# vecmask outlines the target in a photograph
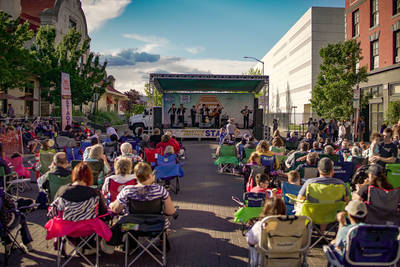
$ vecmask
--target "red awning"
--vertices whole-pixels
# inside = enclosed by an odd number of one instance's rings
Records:
[[[113,104],[113,102],[111,98],[107,96],[106,99],[107,104]]]

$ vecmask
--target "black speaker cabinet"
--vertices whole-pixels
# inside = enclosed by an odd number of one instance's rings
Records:
[[[154,128],[158,128],[160,129],[164,128],[162,126],[162,108],[160,107],[154,107],[153,115],[154,117]]]

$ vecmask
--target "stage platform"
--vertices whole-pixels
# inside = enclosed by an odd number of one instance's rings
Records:
[[[182,139],[188,138],[209,139],[214,139],[218,138],[220,133],[220,129],[214,129],[208,128],[210,129],[192,128],[183,128],[179,129],[175,128],[168,128],[163,130],[165,131],[163,132],[170,131],[178,138],[184,138]],[[252,130],[250,129],[239,129],[240,133],[237,137],[241,138],[245,133],[252,135]]]

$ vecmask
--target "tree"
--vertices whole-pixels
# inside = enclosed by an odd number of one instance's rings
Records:
[[[151,84],[147,83],[146,82],[144,90],[146,95],[148,99],[148,103],[150,103],[150,105],[158,106],[162,106],[162,94],[153,86],[155,85],[149,85]]]
[[[348,119],[353,113],[353,89],[358,83],[367,81],[367,68],[364,66],[357,70],[356,65],[362,59],[360,45],[356,40],[349,40],[345,42],[339,42],[334,44],[330,44],[320,50],[320,55],[323,61],[320,67],[321,72],[318,76],[316,84],[313,89],[311,102],[313,110],[320,116],[327,118],[344,119]]]
[[[259,75],[259,76],[263,75],[261,70],[257,68],[250,68],[248,72],[247,73],[243,73],[243,75]],[[256,98],[258,98],[263,96],[263,90],[261,90],[253,96]]]
[[[29,29],[29,23],[20,24],[20,19],[12,19],[12,17],[6,13],[0,11],[0,86],[0,90],[4,91],[10,88],[18,88],[22,90],[23,88],[31,86],[29,80],[32,76],[32,71],[34,64],[34,58],[31,52],[23,46],[23,45],[33,37],[33,31]]]
[[[130,114],[136,109],[135,106],[135,105],[140,104],[140,93],[134,89],[132,89],[123,93],[128,97],[128,100],[122,102],[123,107],[128,114]]]
[[[82,40],[82,35],[72,27],[58,44],[55,43],[56,33],[55,28],[47,25],[39,28],[32,50],[38,62],[38,66],[35,69],[39,79],[43,98],[53,104],[60,105],[61,99],[61,72],[69,73],[70,79],[72,102],[75,105],[79,105],[86,104],[93,100],[93,96],[96,92],[100,96],[104,93],[106,88],[110,82],[105,80],[106,74],[105,70],[107,63],[100,64],[99,56],[89,51],[90,48],[88,39]]]
[[[389,102],[388,108],[386,114],[386,121],[388,125],[398,124],[397,123],[400,118],[400,101],[391,101],[393,102]]]

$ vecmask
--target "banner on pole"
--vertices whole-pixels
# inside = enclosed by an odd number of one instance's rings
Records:
[[[72,125],[72,105],[71,98],[70,81],[70,77],[68,73],[61,73],[61,107],[62,127],[63,131],[67,125]]]

